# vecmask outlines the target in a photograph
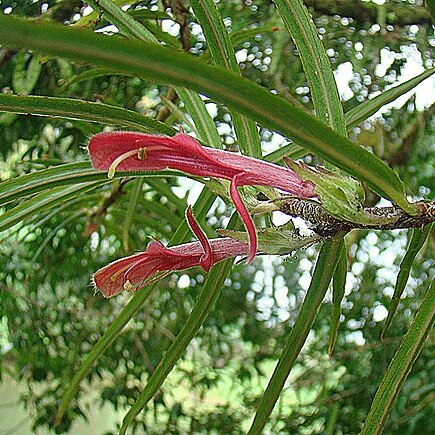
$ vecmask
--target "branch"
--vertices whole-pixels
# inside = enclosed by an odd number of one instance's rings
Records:
[[[429,108],[424,111],[418,112],[414,121],[409,124],[405,130],[400,147],[393,153],[385,158],[385,159],[390,166],[402,166],[407,163],[411,156],[421,132],[424,131],[432,120],[435,113],[435,104],[432,104]]]
[[[115,203],[118,197],[124,194],[123,188],[129,181],[134,178],[122,178],[119,182],[114,185],[110,194],[110,195],[105,198],[102,203],[98,208],[94,209],[90,215],[91,219],[92,220],[103,215],[107,212],[108,208]]]
[[[410,216],[397,206],[387,207],[375,207],[365,208],[366,211],[376,216],[388,217],[389,223],[378,225],[367,225],[359,224],[333,217],[322,208],[321,204],[308,200],[293,198],[286,198],[288,199],[279,200],[277,204],[280,211],[293,217],[299,217],[303,218],[314,232],[324,237],[331,237],[340,233],[345,233],[355,228],[364,229],[386,230],[410,228],[420,228],[434,221],[435,221],[435,202],[419,202],[415,203],[420,209],[420,214],[416,216]]]
[[[360,24],[371,23],[377,23],[379,10],[380,6],[372,3],[348,0],[305,0],[306,6],[314,9],[317,15],[326,15],[330,16],[337,15],[344,17],[352,18]],[[431,18],[429,12],[425,7],[409,5],[403,6],[393,3],[388,2],[380,7],[385,8],[386,23],[400,27],[414,24],[427,25],[431,25]]]

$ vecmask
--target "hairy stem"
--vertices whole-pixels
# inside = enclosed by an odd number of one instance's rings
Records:
[[[313,231],[322,236],[331,237],[339,233],[347,232],[354,228],[385,230],[411,228],[420,228],[435,220],[435,202],[418,202],[414,204],[420,208],[420,213],[416,216],[410,216],[397,206],[385,207],[374,207],[366,208],[365,211],[376,216],[381,216],[388,219],[387,223],[375,225],[369,225],[359,224],[336,218],[324,210],[320,204],[309,200],[294,198],[289,198],[278,201],[277,205],[280,211],[290,216],[303,218],[308,224]]]

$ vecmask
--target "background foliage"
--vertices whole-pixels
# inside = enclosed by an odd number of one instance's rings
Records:
[[[61,201],[46,201],[33,211],[26,210],[16,224],[0,234],[1,370],[28,384],[28,394],[14,399],[23,401],[32,412],[34,429],[45,426],[59,433],[69,430],[75,419],[86,418],[86,408],[76,399],[84,396],[87,387],[84,382],[59,425],[55,418],[63,392],[82,362],[127,303],[128,295],[105,300],[89,285],[92,272],[121,256],[143,250],[152,236],[168,242],[184,218],[184,209],[198,197],[199,183],[189,192],[183,179],[146,177],[135,179],[95,179],[93,185],[71,184],[70,191],[58,190]],[[257,258],[251,265],[236,264],[223,286],[219,299],[173,372],[132,426],[138,433],[241,432],[248,429],[262,393],[293,326],[310,281],[318,249],[315,245],[288,258],[274,257]],[[399,230],[380,232],[355,230],[346,237],[348,272],[337,341],[332,357],[328,357],[332,296],[328,293],[291,375],[265,428],[272,433],[358,433],[361,429],[378,386],[430,283],[434,280],[433,234],[415,258],[404,294],[384,341],[380,336],[410,232]],[[433,39],[430,16],[422,3],[388,1],[382,7],[369,2],[307,1],[333,70],[337,75],[344,113],[399,82],[411,67],[430,68]],[[79,99],[127,109],[201,136],[200,125],[194,123],[187,98],[174,98],[172,88],[72,61],[3,47],[0,51],[0,94],[52,96]],[[87,385],[99,385],[98,402],[110,402],[115,408],[128,410],[185,323],[205,280],[204,274],[196,269],[166,277],[155,286],[147,300],[86,375]],[[313,111],[313,103],[299,53],[287,32],[272,1],[221,1],[216,3],[237,55],[242,75],[278,94],[305,111]],[[416,94],[406,95],[402,105],[395,106],[349,129],[349,137],[388,162],[405,182],[407,193],[415,198],[433,199],[434,139],[433,106],[421,107]],[[39,117],[8,112],[0,113],[0,164],[2,181],[63,163],[83,162],[89,160],[84,148],[90,136],[117,122]],[[212,57],[194,12],[179,1],[118,2],[158,40],[211,62]],[[433,334],[427,342],[406,381],[385,427],[388,433],[431,433],[434,428]],[[112,32],[110,15],[93,13],[82,1],[4,1],[0,2],[4,14],[53,20],[62,23]],[[224,148],[236,149],[234,114],[222,105],[206,100]],[[214,203],[203,220],[210,234],[227,223],[233,209],[222,201]],[[264,154],[288,142],[263,127],[259,133]],[[2,204],[5,213],[24,199],[19,196]],[[375,205],[380,198],[368,191],[367,205]],[[319,162],[317,156],[305,155],[307,163]],[[80,170],[90,170],[84,162]]]

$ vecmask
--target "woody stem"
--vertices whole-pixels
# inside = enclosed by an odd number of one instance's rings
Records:
[[[294,217],[300,217],[309,223],[313,231],[322,236],[329,237],[333,236],[338,233],[347,232],[354,228],[366,229],[385,230],[411,228],[419,228],[435,221],[435,202],[417,202],[416,205],[420,208],[421,212],[418,216],[410,216],[397,206],[387,207],[372,207],[364,209],[371,214],[387,218],[391,221],[384,224],[370,225],[359,224],[336,218],[331,215],[322,208],[321,204],[308,200],[293,198],[280,200],[277,204],[281,212]]]

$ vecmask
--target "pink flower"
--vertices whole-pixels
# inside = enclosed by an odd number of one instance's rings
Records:
[[[248,264],[254,258],[257,248],[257,235],[250,215],[238,192],[238,186],[255,185],[269,186],[280,189],[295,196],[302,198],[310,198],[315,196],[314,189],[315,185],[309,181],[304,181],[291,169],[272,164],[261,160],[225,151],[204,147],[183,132],[171,137],[150,135],[133,132],[111,132],[94,135],[89,144],[89,151],[92,163],[95,168],[101,170],[107,170],[109,178],[113,177],[116,170],[125,171],[149,171],[167,169],[175,169],[194,176],[218,178],[230,180],[230,196],[244,223],[248,233],[250,242],[250,251],[247,260]]]
[[[187,219],[192,230],[198,238],[199,242],[193,242],[167,248],[157,241],[152,241],[144,252],[120,259],[107,265],[96,272],[93,277],[93,282],[105,297],[111,297],[124,290],[132,292],[165,276],[173,271],[183,270],[200,265],[206,272],[215,264],[224,259],[247,254],[249,250],[248,244],[229,238],[207,239],[205,235],[195,220],[189,206],[186,212]]]

